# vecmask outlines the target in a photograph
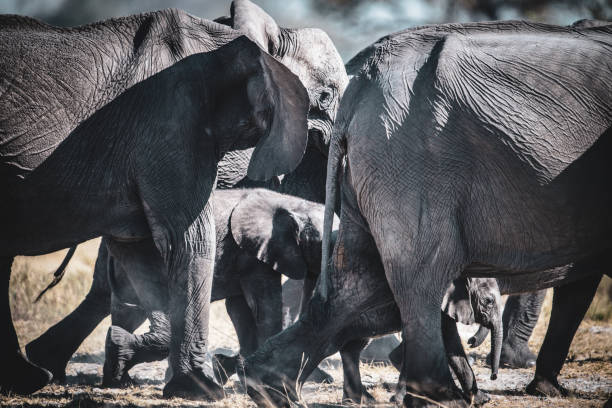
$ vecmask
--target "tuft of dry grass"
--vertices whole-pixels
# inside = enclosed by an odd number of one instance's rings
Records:
[[[612,322],[612,277],[604,276],[598,288],[594,299],[586,315],[586,319],[604,322]]]

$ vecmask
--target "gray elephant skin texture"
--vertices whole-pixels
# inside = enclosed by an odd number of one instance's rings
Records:
[[[575,28],[511,21],[422,27],[388,35],[355,57],[346,70],[353,76],[343,97],[330,146],[327,176],[326,218],[332,214],[338,189],[342,200],[338,237],[331,255],[324,235],[321,276],[312,299],[297,323],[267,342],[244,362],[249,395],[261,404],[281,404],[297,395],[268,392],[269,387],[278,390],[295,390],[295,379],[301,380],[320,361],[342,328],[333,323],[358,321],[364,312],[388,306],[389,298],[398,300],[404,343],[404,359],[395,399],[412,407],[414,393],[445,403],[466,404],[454,390],[441,330],[440,307],[447,286],[459,276],[506,277],[514,281],[543,281],[557,288],[550,325],[538,358],[535,378],[527,389],[531,394],[566,395],[556,380],[571,341],[607,265],[604,255],[612,246],[610,239],[612,194],[609,189],[612,111],[610,71],[612,36],[611,27]],[[309,362],[298,377],[301,359]]]
[[[221,396],[219,387],[213,382],[206,355],[208,307],[214,257],[214,226],[208,201],[216,176],[216,164],[227,150],[255,147],[248,174],[257,180],[292,171],[298,164],[307,143],[307,115],[310,109],[316,116],[310,130],[323,134],[318,128],[335,116],[334,95],[339,97],[346,77],[327,72],[334,61],[315,66],[293,65],[301,79],[241,34],[252,36],[256,23],[243,31],[197,18],[176,10],[167,10],[64,30],[24,17],[2,15],[2,106],[0,183],[6,194],[0,205],[3,229],[0,238],[4,285],[8,285],[13,256],[41,254],[103,234],[117,243],[152,237],[166,264],[171,283],[170,318],[173,333],[170,359],[175,373],[163,393],[167,395],[197,396],[214,399]],[[6,360],[16,369],[0,376],[2,392],[30,393],[40,388],[50,380],[49,373],[30,363],[20,352],[7,303],[1,315],[12,346]],[[327,36],[316,30],[305,30],[305,41],[324,56],[340,59]],[[281,31],[275,42],[285,59],[299,56],[280,37],[288,35],[294,45],[299,43],[299,30]],[[240,20],[239,9],[264,12],[247,1],[233,2],[233,24]],[[316,97],[321,89],[326,89],[325,105]],[[264,25],[267,34],[273,25],[267,20]],[[327,113],[315,108],[331,107]],[[325,84],[315,79],[325,77]]]
[[[226,299],[226,307],[238,335],[242,355],[249,355],[267,338],[282,330],[282,309],[281,276],[314,282],[319,273],[324,205],[262,189],[216,190],[211,199],[216,229],[215,269],[210,302]],[[147,253],[147,264],[121,264],[123,247],[115,254],[113,242],[105,239],[101,244],[91,290],[76,310],[26,347],[27,356],[34,362],[50,370],[58,381],[65,379],[65,367],[70,357],[95,326],[111,312],[113,320],[107,339],[103,385],[109,386],[123,386],[132,383],[127,372],[134,364],[162,359],[168,356],[170,333],[166,312],[168,308],[168,283],[163,260],[151,240],[134,243],[139,249],[128,250]],[[150,333],[137,336],[130,333],[148,317],[151,321]],[[305,285],[311,290],[302,296],[310,299],[313,284]],[[223,370],[231,371],[225,364]]]

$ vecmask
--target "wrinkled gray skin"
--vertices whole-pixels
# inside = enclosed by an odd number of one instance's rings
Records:
[[[469,325],[479,323],[484,330],[479,330],[475,337],[470,338],[468,342],[473,348],[481,344],[490,329],[493,333],[491,338],[493,359],[491,379],[497,378],[502,338],[502,309],[500,292],[496,280],[489,278],[459,278],[450,285],[444,297],[442,308],[442,331],[446,353],[451,367],[457,377],[467,401],[472,401],[476,405],[481,405],[491,399],[478,389],[473,372],[463,349],[456,326],[457,322]],[[357,403],[372,403],[376,400],[369,394],[361,382],[359,367],[360,353],[367,340],[351,337],[344,340],[346,345],[341,350],[344,376],[343,401]],[[385,318],[373,325],[383,332],[387,332],[401,329],[401,323],[397,306],[394,311],[385,313]],[[403,342],[388,355],[395,368],[401,371],[403,355]],[[354,332],[348,335],[353,336],[363,329],[354,327]],[[362,316],[362,321],[368,318]]]
[[[266,339],[282,329],[281,275],[305,281],[304,294],[297,294],[298,298],[309,299],[320,268],[320,251],[323,221],[323,205],[263,189],[217,190],[211,199],[216,229],[216,255],[211,301],[226,299],[226,307],[238,335],[242,355],[249,355]],[[166,312],[168,305],[168,283],[163,270],[163,262],[150,240],[132,244],[148,254],[146,264],[131,266],[129,273],[109,255],[107,245],[113,250],[113,243],[103,239],[96,264],[92,286],[84,301],[73,313],[26,347],[27,356],[49,368],[58,381],[64,381],[66,364],[79,345],[110,312],[113,320],[107,339],[104,386],[122,386],[131,383],[126,370],[141,362],[167,358],[170,334]],[[151,331],[143,336],[130,335],[148,316],[151,321]]]
[[[165,389],[167,396],[189,392],[209,399],[222,396],[206,363],[206,345],[208,320],[206,302],[210,295],[214,250],[214,224],[208,199],[214,185],[218,156],[229,146],[249,146],[259,142],[263,155],[276,150],[267,143],[280,146],[306,146],[308,96],[298,78],[244,36],[213,52],[193,55],[132,87],[83,121],[67,135],[53,132],[49,122],[42,137],[34,138],[35,125],[27,120],[52,121],[54,116],[33,118],[26,115],[39,115],[27,107],[30,99],[6,98],[7,104],[0,110],[8,114],[12,112],[30,125],[24,134],[8,124],[3,149],[2,183],[9,192],[2,204],[2,224],[7,226],[0,237],[3,254],[10,261],[15,254],[33,255],[46,252],[102,234],[113,243],[113,251],[126,258],[121,261],[128,263],[143,257],[143,253],[129,251],[130,243],[151,238],[165,263],[171,290],[169,313],[172,326],[171,364],[175,374]],[[15,347],[9,358],[16,371],[1,378],[2,391],[31,392],[43,386],[49,378],[48,373],[30,363],[21,355],[8,308],[2,316]],[[255,152],[250,170],[255,178],[264,177],[269,170],[262,168]],[[295,152],[279,159],[282,167],[290,171],[289,155],[296,164],[301,157],[300,147]],[[223,79],[215,73],[226,64],[234,64],[234,70],[227,70]],[[257,112],[274,111],[272,120]],[[195,378],[204,386],[194,389]],[[7,262],[6,277],[10,275],[10,262]],[[225,100],[220,106],[212,102],[219,99]]]
[[[217,244],[211,301],[226,299],[227,311],[237,331],[242,355],[250,354],[269,337],[282,330],[282,309],[281,276],[314,282],[319,273],[323,219],[323,205],[263,189],[215,191],[212,199],[215,220]],[[97,300],[111,305],[113,323],[107,337],[104,385],[111,386],[128,385],[130,380],[126,370],[141,362],[158,360],[168,357],[170,329],[164,313],[167,309],[168,285],[163,272],[163,262],[149,242],[149,261],[145,266],[133,265],[134,269],[128,273],[111,259],[97,263],[102,266],[109,262],[114,264],[106,268],[95,269],[97,279],[108,279],[110,292],[96,296]],[[128,304],[136,305],[146,312],[151,322],[150,333],[136,336],[129,333],[133,328],[129,318],[126,323],[127,330],[123,328],[123,313]],[[235,366],[235,359],[222,360],[224,372],[215,374],[225,380]],[[309,299],[314,285],[309,284],[302,297]],[[106,316],[92,316],[97,322]],[[81,340],[90,333],[79,333]]]
[[[6,293],[13,256],[20,254],[35,255],[71,245],[102,234],[121,247],[128,241],[152,237],[168,268],[173,295],[170,301],[172,332],[171,363],[175,374],[164,390],[166,396],[190,394],[214,399],[220,397],[220,388],[213,382],[206,350],[208,312],[207,301],[211,288],[214,230],[207,201],[215,181],[217,162],[228,149],[247,149],[260,141],[247,171],[252,179],[265,179],[294,170],[306,146],[306,111],[311,110],[310,134],[321,137],[335,115],[335,106],[346,80],[341,61],[328,37],[319,30],[282,30],[271,19],[257,23],[248,12],[264,17],[262,10],[247,1],[235,1],[232,8],[234,29],[174,9],[117,19],[73,29],[59,29],[26,17],[0,16],[2,90],[0,155],[0,187],[6,192],[0,205],[0,224],[5,225],[0,236],[2,266]],[[50,374],[29,362],[20,352],[6,301],[1,316],[11,345],[6,360],[15,370],[0,374],[2,392],[30,393],[47,384]],[[266,41],[266,48],[298,73],[299,78],[245,39],[215,54],[183,58],[198,52],[214,50],[243,34]],[[142,256],[133,252],[125,263]],[[307,56],[314,54],[320,58],[308,62]]]
[[[335,346],[344,329],[336,323],[356,324],[363,314],[386,308],[390,299],[397,299],[405,344],[404,359],[395,399],[410,407],[419,403],[407,391],[457,406],[466,404],[454,390],[443,343],[439,310],[447,286],[459,276],[506,277],[529,290],[557,286],[550,326],[538,358],[535,379],[527,391],[552,396],[566,393],[556,381],[574,334],[591,300],[607,262],[602,255],[611,249],[612,193],[609,188],[612,111],[611,65],[600,63],[612,59],[612,33],[609,27],[578,29],[520,22],[494,22],[424,27],[390,35],[367,49],[355,60],[359,66],[344,95],[329,151],[326,218],[332,214],[339,181],[342,201],[339,231],[332,258],[328,258],[327,229],[323,247],[323,273],[307,308],[296,324],[269,340],[245,361],[245,377],[251,397],[261,404],[284,404],[286,394],[269,392],[270,388],[292,390]],[[309,361],[298,377],[301,359]],[[382,323],[369,319],[374,328]]]

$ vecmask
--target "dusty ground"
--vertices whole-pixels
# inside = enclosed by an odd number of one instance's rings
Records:
[[[532,369],[517,370],[501,369],[497,382],[489,380],[489,370],[483,361],[489,346],[488,341],[470,353],[475,359],[474,367],[480,388],[491,394],[490,407],[601,407],[612,394],[612,306],[607,293],[612,286],[606,277],[585,320],[581,325],[572,345],[568,359],[560,376],[561,383],[578,395],[572,399],[549,399],[530,397],[523,392],[533,375]],[[104,339],[109,322],[107,318],[79,348],[68,367],[68,386],[51,385],[27,398],[15,396],[0,397],[0,407],[32,407],[37,406],[60,407],[125,407],[208,406],[204,403],[178,399],[166,400],[161,398],[166,362],[144,364],[133,368],[130,373],[140,386],[124,390],[98,389],[101,380]],[[61,260],[66,251],[35,258],[18,258],[14,264],[10,290],[13,315],[22,347],[72,310],[82,299],[89,288],[98,243],[95,239],[81,246],[70,265],[65,280],[38,303],[33,304],[33,300],[41,289],[51,280],[50,276]],[[324,368],[334,376],[335,382],[329,385],[306,384],[302,391],[302,401],[312,407],[341,406],[342,388],[341,364],[337,355],[324,361]],[[379,406],[387,406],[399,373],[392,367],[379,364],[362,364],[362,375],[364,383],[379,402]],[[211,321],[211,347],[237,349],[237,338],[221,301],[212,306]],[[239,382],[230,380],[226,388],[227,398],[210,406],[216,407],[250,407],[254,405],[242,391]],[[530,343],[531,348],[537,351],[543,339],[550,310],[550,292],[542,314]],[[464,339],[474,332],[475,328],[462,326],[460,331]],[[147,330],[145,325],[138,330]]]

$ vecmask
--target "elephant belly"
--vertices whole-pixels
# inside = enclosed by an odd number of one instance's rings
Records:
[[[44,191],[25,195],[5,201],[2,210],[2,228],[0,235],[1,252],[5,255],[38,255],[65,248],[98,236],[112,236],[122,240],[140,239],[151,235],[145,215],[139,203],[122,195],[116,194],[111,195],[73,192],[69,194],[61,191]]]

